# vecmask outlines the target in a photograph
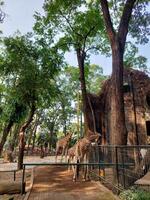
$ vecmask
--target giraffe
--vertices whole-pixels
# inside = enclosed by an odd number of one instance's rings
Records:
[[[66,136],[58,140],[56,144],[56,149],[55,158],[55,162],[57,162],[57,156],[60,151],[62,152],[61,155],[61,161],[62,161],[64,154],[66,159],[67,155],[70,139],[71,141],[72,133],[68,133]]]
[[[71,148],[68,149],[68,164],[72,162],[74,158],[75,155],[76,145],[75,143]],[[71,168],[71,166],[68,166],[68,170],[72,169]]]
[[[95,133],[89,130],[88,131],[87,136],[86,136],[78,141],[76,144],[75,151],[74,161],[76,162],[79,161],[81,163],[85,162],[84,161],[84,159],[87,164],[89,161],[89,155],[91,146],[93,142],[98,142],[99,139],[101,135],[99,133],[95,132]],[[73,181],[76,181],[77,179],[77,166],[73,167]],[[83,178],[85,181],[87,177],[88,180],[89,178],[89,173],[88,166],[86,166]]]

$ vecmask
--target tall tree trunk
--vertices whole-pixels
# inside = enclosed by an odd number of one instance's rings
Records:
[[[3,148],[7,138],[8,134],[9,134],[10,130],[12,127],[14,123],[14,122],[11,118],[10,120],[6,126],[5,126],[2,137],[0,144],[0,155],[1,155]]]
[[[91,113],[92,117],[93,125],[93,130],[95,134],[96,132],[96,124],[94,111],[91,103],[90,97],[88,95],[88,101]]]
[[[83,127],[82,120],[82,110],[80,113],[80,138],[84,137],[83,136],[83,128],[82,125]]]
[[[100,4],[101,6],[104,19],[107,33],[110,41],[112,52],[112,82],[111,87],[112,85],[111,100],[110,104],[111,106],[111,120],[110,124],[111,130],[111,143],[114,144],[122,145],[127,144],[127,133],[125,123],[124,103],[123,98],[123,58],[126,39],[127,34],[133,8],[136,1],[137,0],[127,0],[124,6],[117,32],[114,29],[111,18],[108,5],[108,1],[106,0],[100,0]]]
[[[32,152],[33,152],[35,145],[35,141],[36,137],[37,125],[33,133],[32,146]]]
[[[32,135],[31,142],[32,140],[31,144],[32,142],[32,152],[33,152],[35,145],[36,134],[37,128],[40,123],[40,116],[39,118],[36,114],[35,124],[34,129]]]
[[[79,140],[80,136],[79,138],[80,130],[80,94],[78,91],[77,96],[77,140]]]
[[[32,139],[33,136],[35,131],[36,131],[38,123],[38,122],[36,119],[34,123],[31,127],[30,132],[28,138],[29,136],[28,141],[27,153],[27,155],[30,150],[31,150],[30,147]]]
[[[124,101],[123,92],[123,52],[121,48],[120,47],[118,40],[116,39],[112,46],[112,68],[113,66],[112,73],[112,77],[111,82],[112,80],[111,87],[111,100],[110,104],[111,109],[110,134],[111,132],[110,140],[111,144],[116,145],[114,144],[121,145],[126,145],[127,143],[127,133],[125,123]]]
[[[13,152],[18,139],[18,133],[20,125],[16,124],[15,123],[15,127],[13,132],[13,136],[10,144],[11,150]]]
[[[35,112],[35,108],[36,109],[34,104],[33,104],[28,118],[26,122],[21,126],[19,133],[19,147],[18,162],[18,168],[19,170],[22,169],[22,166],[24,154],[25,141],[25,137],[23,136],[25,136],[25,132],[27,128],[30,124],[33,119],[33,116]]]
[[[80,73],[80,82],[81,86],[82,100],[83,108],[84,120],[85,132],[89,127],[90,129],[89,124],[90,119],[89,116],[88,101],[86,87],[85,79],[84,66],[84,64],[85,57],[84,53],[82,53],[80,49],[77,49],[77,57]]]

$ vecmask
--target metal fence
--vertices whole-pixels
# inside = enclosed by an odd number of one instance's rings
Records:
[[[90,173],[91,171],[91,176],[93,179],[102,181],[107,187],[115,191],[121,190],[127,188],[135,183],[138,179],[142,177],[149,171],[150,165],[150,146],[148,145],[136,146],[112,146],[108,145],[110,146],[96,146],[92,147],[90,157],[90,162],[97,163],[99,163],[99,166],[94,166],[96,167],[91,168]]]
[[[78,170],[79,169],[83,168],[79,166],[84,166],[84,167],[89,166],[90,174],[91,179],[94,180],[101,181],[103,184],[114,192],[118,192],[131,186],[132,185],[134,185],[136,181],[142,177],[149,171],[150,167],[150,146],[148,145],[136,146],[118,146],[105,145],[101,146],[92,146],[90,153],[90,156],[89,163],[69,163],[65,162],[59,163],[61,162],[55,163],[56,162],[40,163],[24,163],[23,165],[22,184],[22,194],[24,191],[24,186],[25,168],[31,166],[66,166],[66,170],[69,165],[78,166]]]

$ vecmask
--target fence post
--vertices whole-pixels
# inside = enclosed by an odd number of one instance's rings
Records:
[[[14,170],[14,182],[16,179],[16,170]]]
[[[101,180],[100,177],[100,156],[101,158],[100,153],[100,146],[98,146],[98,156],[99,154],[98,159],[99,164],[98,166],[98,170],[99,182]]]
[[[25,192],[25,184],[24,180],[25,176],[25,165],[23,165],[22,179],[21,188],[21,194],[23,195]]]
[[[115,146],[115,160],[116,170],[116,174],[117,184],[119,188],[119,174],[118,161],[118,148],[119,147]]]
[[[77,159],[77,166],[75,166],[77,170],[76,171],[77,175],[76,173],[78,179],[79,177],[79,159]]]
[[[122,150],[123,152],[123,148],[121,148],[121,152],[122,160],[122,166],[123,170],[122,168],[123,174],[123,186],[125,189],[125,165],[124,158],[125,154],[123,154]]]

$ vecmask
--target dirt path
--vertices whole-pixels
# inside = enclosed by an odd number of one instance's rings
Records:
[[[64,200],[117,200],[119,199],[115,196],[114,196],[112,192],[99,183],[95,182],[83,182],[79,181],[75,182],[72,181],[72,173],[67,171],[65,168],[59,167],[37,167],[39,168],[35,168],[34,177],[34,182],[29,199],[30,200],[59,200],[57,199]]]

